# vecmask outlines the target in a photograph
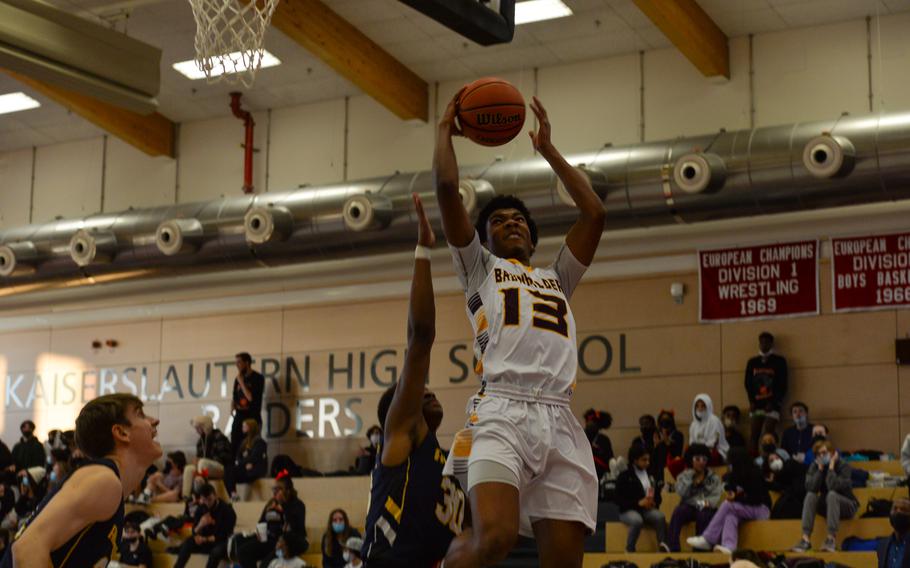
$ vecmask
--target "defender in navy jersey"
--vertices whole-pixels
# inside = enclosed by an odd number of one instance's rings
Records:
[[[155,439],[158,420],[144,415],[142,400],[130,394],[114,394],[100,397],[89,402],[77,417],[75,435],[77,446],[92,460],[71,475],[58,490],[47,495],[20,531],[15,542],[0,563],[0,568],[86,568],[103,567],[117,558],[124,513],[124,497],[138,487],[147,468],[162,455],[161,447]]]
[[[410,568],[429,568],[437,565],[444,556],[452,539],[460,533],[465,511],[465,496],[454,478],[441,474],[448,455],[441,449],[435,433],[441,422],[444,411],[437,399],[425,386],[435,332],[435,308],[428,250],[436,240],[419,198],[415,195],[414,200],[419,220],[419,233],[410,299],[406,358],[399,382],[384,393],[378,405],[378,416],[383,428],[383,438],[372,473],[370,502],[362,555],[367,568],[405,567]]]

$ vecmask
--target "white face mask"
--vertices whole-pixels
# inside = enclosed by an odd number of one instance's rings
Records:
[[[702,420],[704,419],[706,415],[706,411],[698,410],[696,410],[695,415],[698,420]]]
[[[769,463],[769,467],[772,471],[777,472],[781,471],[783,468],[783,464],[782,460],[774,460]]]
[[[370,441],[373,446],[377,446],[380,444],[381,440],[381,435],[377,433],[375,433],[370,436]]]
[[[346,562],[350,562],[351,558],[351,554],[349,551],[345,550],[343,553],[343,560]]]

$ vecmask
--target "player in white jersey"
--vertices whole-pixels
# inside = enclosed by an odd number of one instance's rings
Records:
[[[590,446],[580,425],[568,406],[574,388],[577,360],[575,324],[567,301],[593,258],[603,230],[606,210],[584,174],[568,164],[551,142],[549,118],[536,96],[531,105],[540,125],[530,136],[535,149],[545,158],[577,204],[580,212],[552,266],[533,269],[529,263],[537,242],[537,229],[522,201],[512,196],[496,196],[481,212],[473,227],[458,195],[458,168],[451,137],[459,134],[455,122],[457,95],[439,124],[434,163],[437,193],[445,235],[452,251],[458,276],[465,290],[469,317],[475,330],[475,352],[483,386],[468,404],[468,427],[457,438],[446,467],[455,474],[466,473],[473,526],[452,542],[443,565],[447,568],[487,566],[505,559],[520,534],[536,537],[541,567],[582,567],[584,536],[595,529],[597,480]]]

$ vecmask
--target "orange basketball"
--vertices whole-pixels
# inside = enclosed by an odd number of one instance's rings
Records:
[[[476,143],[486,146],[499,146],[512,140],[523,128],[525,117],[525,102],[520,92],[509,82],[496,78],[483,78],[466,85],[458,102],[458,121],[464,135]]]

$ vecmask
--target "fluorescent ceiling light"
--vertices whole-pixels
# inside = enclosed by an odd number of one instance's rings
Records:
[[[173,68],[183,75],[193,80],[206,78],[204,71],[200,70],[195,60],[188,60],[173,64]],[[260,68],[272,67],[281,64],[280,60],[268,51],[263,50]],[[222,75],[224,71],[223,67],[216,63],[210,73],[213,78]],[[231,59],[242,60],[241,52],[233,52],[228,55]],[[242,64],[238,67],[238,71],[244,71],[247,69]]]
[[[561,0],[526,0],[515,3],[515,24],[518,25],[545,20],[559,18],[569,16],[573,14],[572,10]]]
[[[39,102],[22,92],[16,92],[3,95],[0,95],[0,114],[11,113],[36,108],[41,106]]]

